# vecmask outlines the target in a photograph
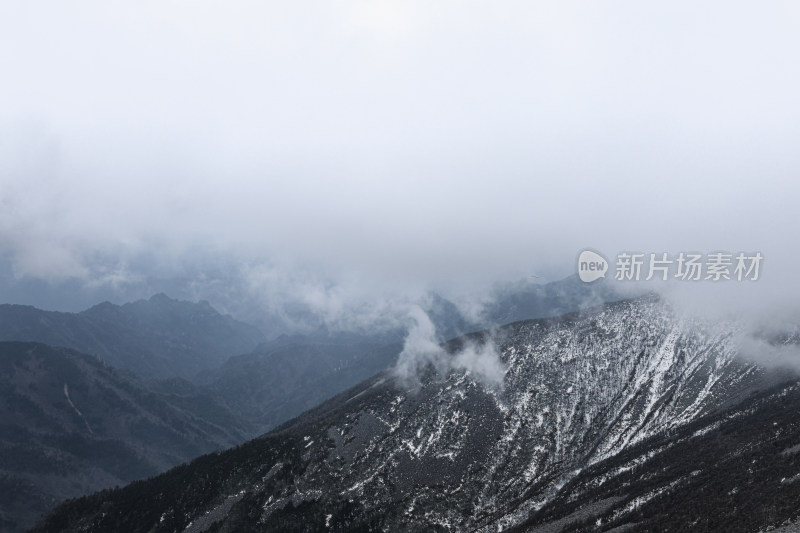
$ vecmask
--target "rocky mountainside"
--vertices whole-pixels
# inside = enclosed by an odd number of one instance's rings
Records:
[[[29,341],[70,348],[97,356],[116,367],[129,369],[143,376],[158,378],[182,377],[190,380],[200,371],[218,366],[230,356],[251,351],[266,339],[257,328],[218,313],[207,302],[193,303],[174,300],[160,293],[151,298],[119,306],[106,302],[79,313],[68,313],[44,311],[30,306],[0,304],[0,341]]]
[[[448,342],[443,353],[431,358],[406,344],[406,352],[421,355],[421,377],[398,380],[396,372],[384,372],[266,435],[227,452],[207,456],[147,481],[83,498],[57,508],[37,531],[218,531],[247,530],[318,531],[418,530],[491,531],[556,523],[554,531],[580,522],[590,529],[639,520],[629,513],[658,500],[647,491],[669,494],[656,478],[634,490],[613,480],[611,496],[599,489],[615,472],[622,475],[658,458],[664,439],[686,439],[686,431],[698,432],[708,449],[736,453],[736,440],[721,446],[732,408],[754,401],[751,393],[774,386],[778,376],[737,358],[736,324],[707,324],[681,317],[657,298],[639,298],[557,318],[519,322]],[[738,436],[742,449],[756,449],[765,434],[763,425],[754,430],[752,442]],[[595,503],[595,496],[606,499],[586,515],[573,516],[574,507]],[[787,429],[775,450],[794,443],[797,431]],[[674,482],[682,476],[681,464],[665,464]],[[784,510],[769,516],[770,523],[790,518]],[[585,525],[588,518],[616,511],[615,515]],[[764,400],[767,409],[776,402],[773,395]],[[725,457],[719,455],[716,468],[724,468]],[[783,396],[800,396],[791,386]]]
[[[17,531],[31,524],[59,501],[155,474],[205,453],[240,443],[251,435],[252,428],[210,396],[188,382],[176,378],[168,382],[147,382],[111,368],[94,357],[63,348],[54,348],[38,343],[0,342],[0,531]]]
[[[621,453],[584,469],[560,490],[559,495],[511,531],[559,531],[570,532],[603,531],[772,531],[794,532],[800,530],[800,424],[796,418],[800,406],[800,383],[795,379],[756,394],[715,416],[708,416],[671,431],[662,433],[633,446]]]

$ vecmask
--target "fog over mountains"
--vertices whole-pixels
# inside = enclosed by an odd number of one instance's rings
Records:
[[[0,531],[6,531],[432,531],[764,531],[800,525],[796,423],[800,317],[798,226],[800,119],[800,4],[788,1],[577,2],[365,0],[279,2],[144,0],[135,2],[12,0],[0,4]],[[759,259],[758,275],[739,276],[738,255]],[[581,253],[592,258],[592,280],[578,266]],[[687,257],[696,257],[697,276],[682,275]]]
[[[306,7],[238,0],[236,9],[152,2],[127,9],[93,0],[83,8],[32,3],[5,5],[0,30],[2,48],[19,52],[3,58],[7,81],[0,90],[0,289],[6,302],[77,312],[106,299],[119,305],[163,292],[183,301],[209,300],[220,311],[262,327],[248,310],[296,320],[294,305],[319,311],[330,322],[382,315],[384,302],[433,290],[454,302],[485,294],[486,287],[535,275],[552,282],[573,273],[576,252],[590,246],[610,256],[620,252],[761,251],[768,271],[753,298],[773,301],[796,291],[794,274],[798,256],[790,243],[795,231],[798,66],[795,61],[797,7],[787,1],[759,7],[745,2],[675,3],[660,9],[626,1],[609,10],[590,5],[567,7],[513,2],[493,10],[477,4],[433,8],[416,2],[349,3],[345,6],[314,6],[317,16],[309,18]]]

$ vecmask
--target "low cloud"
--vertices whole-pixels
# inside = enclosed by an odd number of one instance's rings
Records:
[[[506,368],[500,357],[496,347],[491,338],[481,345],[469,341],[455,354],[448,353],[441,345],[434,325],[425,312],[419,307],[413,307],[408,315],[413,323],[407,335],[403,349],[393,370],[395,376],[402,385],[411,388],[419,386],[421,375],[431,367],[442,377],[453,371],[463,370],[478,382],[490,387],[502,387]]]
[[[800,371],[800,345],[797,344],[797,339],[792,342],[773,343],[763,338],[752,335],[744,335],[737,339],[737,344],[740,356],[761,366],[768,368],[786,368]]]
[[[535,277],[545,283],[575,273],[575,252],[589,245],[603,251],[759,250],[765,257],[764,275],[747,295],[704,301],[723,309],[767,307],[800,300],[795,270],[800,261],[796,241],[797,98],[800,76],[792,55],[800,40],[789,5],[709,4],[703,12],[717,21],[713,35],[696,29],[690,5],[573,8],[517,1],[500,10],[487,10],[479,3],[410,9],[406,2],[319,6],[320,16],[310,17],[302,6],[246,1],[224,12],[204,4],[145,2],[128,9],[95,0],[80,10],[53,5],[45,12],[24,1],[8,7],[0,19],[0,47],[19,51],[7,58],[0,93],[0,292],[4,300],[75,311],[105,298],[120,303],[164,291],[176,298],[203,299],[243,319],[307,328],[393,328],[428,289],[455,302],[467,320],[480,321],[492,297],[491,284]],[[693,299],[698,286],[685,286]]]

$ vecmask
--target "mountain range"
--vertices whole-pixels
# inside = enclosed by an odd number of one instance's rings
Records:
[[[156,474],[207,452],[235,446],[253,435],[251,426],[208,394],[185,380],[175,378],[167,382],[143,380],[127,372],[114,369],[97,358],[68,349],[27,342],[0,342],[0,495],[0,530],[12,531],[33,523],[43,513],[62,500]]]
[[[634,531],[702,529],[745,531],[793,523],[797,516],[800,427],[793,416],[800,403],[800,389],[794,373],[764,368],[739,357],[737,323],[708,322],[684,316],[656,297],[640,297],[554,318],[523,321],[454,339],[443,345],[441,360],[426,360],[415,383],[404,382],[393,369],[384,371],[260,437],[228,451],[207,455],[156,477],[68,502],[51,513],[34,531],[483,531]],[[501,368],[500,379],[492,379],[491,368]]]
[[[63,346],[100,357],[112,366],[131,370],[144,377],[161,378],[181,377],[190,380],[200,371],[220,365],[232,355],[249,352],[266,340],[264,334],[255,327],[219,313],[207,302],[194,303],[174,300],[163,294],[157,294],[151,298],[121,305],[104,302],[79,313],[70,313],[47,311],[28,306],[0,304],[0,341],[33,341],[55,346]]]
[[[162,294],[121,306],[105,302],[80,313],[49,312],[21,305],[0,305],[0,346],[3,374],[0,420],[4,461],[0,467],[3,489],[0,501],[0,531],[18,531],[61,500],[150,476],[207,452],[241,444],[392,366],[403,348],[404,328],[366,332],[333,331],[323,328],[309,334],[282,335],[269,341],[257,328],[217,312],[207,303],[181,302]],[[514,312],[547,314],[548,306],[538,301],[555,293],[565,307],[575,309],[593,299],[586,286],[568,278],[544,289],[524,283],[507,293],[515,298]],[[424,301],[424,311],[436,327],[438,340],[480,328],[480,322],[467,320],[451,302],[433,293]],[[481,317],[489,324],[499,319],[490,312]]]

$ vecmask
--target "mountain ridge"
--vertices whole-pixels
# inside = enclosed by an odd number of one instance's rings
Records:
[[[624,301],[561,317],[519,322],[447,343],[451,354],[467,343],[494,342],[506,368],[501,388],[484,385],[469,368],[451,367],[443,376],[431,367],[421,375],[421,386],[413,391],[400,387],[389,370],[375,376],[264,435],[233,450],[205,458],[132,487],[88,497],[57,509],[36,531],[48,531],[48,524],[58,524],[66,530],[99,531],[113,527],[123,516],[139,529],[213,531],[241,528],[252,530],[327,530],[348,531],[376,529],[494,531],[498,528],[521,527],[586,469],[611,460],[630,449],[723,411],[734,397],[741,399],[775,384],[775,375],[737,357],[732,325],[701,324],[683,318],[658,299],[650,297]],[[127,503],[135,493],[153,506],[137,513]],[[167,490],[179,478],[188,488],[180,494]],[[149,494],[163,494],[157,503]],[[107,515],[94,512],[101,504]]]
[[[221,365],[229,356],[250,351],[266,339],[262,333],[254,327],[217,312],[208,302],[194,303],[175,300],[161,294],[148,299],[119,305],[103,302],[79,313],[45,311],[34,307],[11,304],[0,304],[0,340],[41,342],[53,346],[63,346],[100,357],[117,367],[129,369],[145,377],[164,378],[177,376],[192,380],[199,371]]]

